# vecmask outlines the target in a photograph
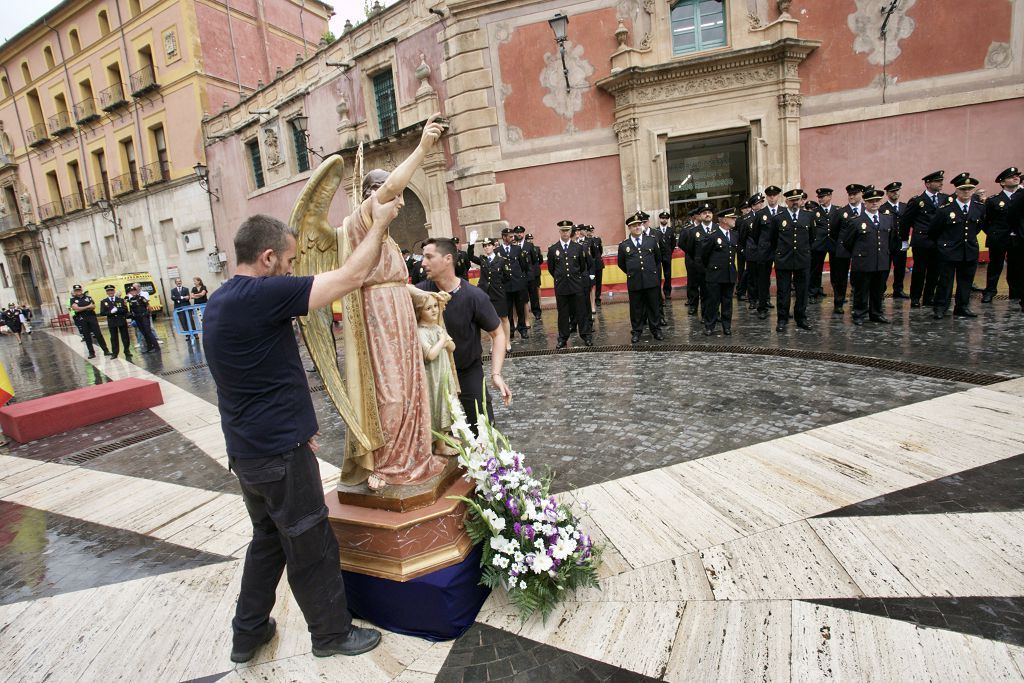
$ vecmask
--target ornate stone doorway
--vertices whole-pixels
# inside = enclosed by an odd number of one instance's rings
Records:
[[[16,292],[19,297],[23,296],[27,298],[27,302],[32,309],[40,309],[42,302],[31,258],[26,254],[21,257],[21,271],[18,276],[20,286],[16,286]]]

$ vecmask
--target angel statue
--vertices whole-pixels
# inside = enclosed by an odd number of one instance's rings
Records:
[[[328,392],[348,427],[341,478],[344,484],[366,484],[374,492],[387,485],[418,484],[442,472],[449,459],[432,451],[431,417],[427,382],[412,295],[407,287],[407,269],[398,244],[386,233],[379,260],[361,287],[342,299],[344,352],[340,368],[329,307],[314,311],[299,320],[304,339]],[[446,125],[437,114],[428,119],[417,148],[390,173],[376,168],[362,177],[361,196],[353,211],[336,230],[328,224],[327,213],[342,178],[344,164],[339,156],[331,156],[316,170],[296,202],[290,222],[299,231],[298,252],[294,272],[298,275],[314,274],[340,267],[365,236],[371,224],[371,196],[375,194],[379,202],[397,201],[401,207],[403,193],[412,176],[437,143]]]

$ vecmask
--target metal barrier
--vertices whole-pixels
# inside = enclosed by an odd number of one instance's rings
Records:
[[[175,308],[170,313],[171,320],[173,325],[174,332],[179,335],[193,335],[197,336],[203,332],[203,315],[207,304],[200,304]]]

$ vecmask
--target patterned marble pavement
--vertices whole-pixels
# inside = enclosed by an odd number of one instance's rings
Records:
[[[121,451],[76,464],[74,448],[57,440],[41,450],[21,447],[0,449],[0,672],[4,680],[267,681],[700,680],[1024,680],[1024,378],[976,388],[950,383],[900,398],[898,382],[875,387],[890,403],[773,433],[719,450],[612,477],[560,494],[589,508],[589,527],[607,543],[601,588],[574,595],[549,618],[520,622],[500,593],[492,594],[473,629],[456,642],[435,644],[389,633],[378,650],[358,658],[314,659],[301,615],[283,583],[275,611],[280,633],[248,666],[229,663],[230,623],[249,528],[243,505],[230,482],[215,407],[201,395],[124,360],[86,362],[76,337],[36,335],[32,342],[70,364],[69,386],[38,388],[36,396],[98,380],[135,376],[160,380],[166,402],[140,420],[174,430],[136,446],[154,466],[139,465]],[[202,463],[192,473],[156,466],[162,453],[170,463]],[[333,486],[338,469],[322,460],[324,485]],[[858,381],[848,388],[851,402],[864,392]],[[584,400],[575,418],[585,425],[588,411]]]

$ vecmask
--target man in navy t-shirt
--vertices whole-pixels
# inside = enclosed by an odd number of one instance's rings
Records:
[[[371,230],[341,268],[311,277],[290,277],[296,253],[296,231],[271,216],[253,215],[242,224],[234,240],[237,263],[236,274],[211,296],[205,312],[203,343],[209,367],[217,386],[218,404],[231,468],[237,476],[254,531],[246,557],[233,626],[232,662],[247,662],[274,634],[277,626],[270,615],[280,577],[287,566],[289,584],[308,625],[315,656],[363,654],[378,645],[380,632],[353,626],[345,598],[337,541],[329,525],[314,440],[318,427],[291,319],[325,306],[358,288],[379,259],[384,230],[397,214],[399,202],[378,203],[374,195]]]
[[[453,354],[461,392],[460,399],[469,423],[475,434],[477,419],[477,406],[482,401],[484,393],[482,359],[481,331],[486,331],[492,338],[491,378],[493,386],[500,392],[503,402],[507,405],[512,401],[512,394],[501,374],[505,356],[506,342],[500,320],[487,294],[467,281],[456,276],[454,271],[455,247],[453,239],[426,239],[423,248],[423,267],[428,279],[416,285],[426,291],[444,291],[452,295],[443,314],[446,330],[456,345]],[[493,422],[491,401],[487,400],[487,417]]]

